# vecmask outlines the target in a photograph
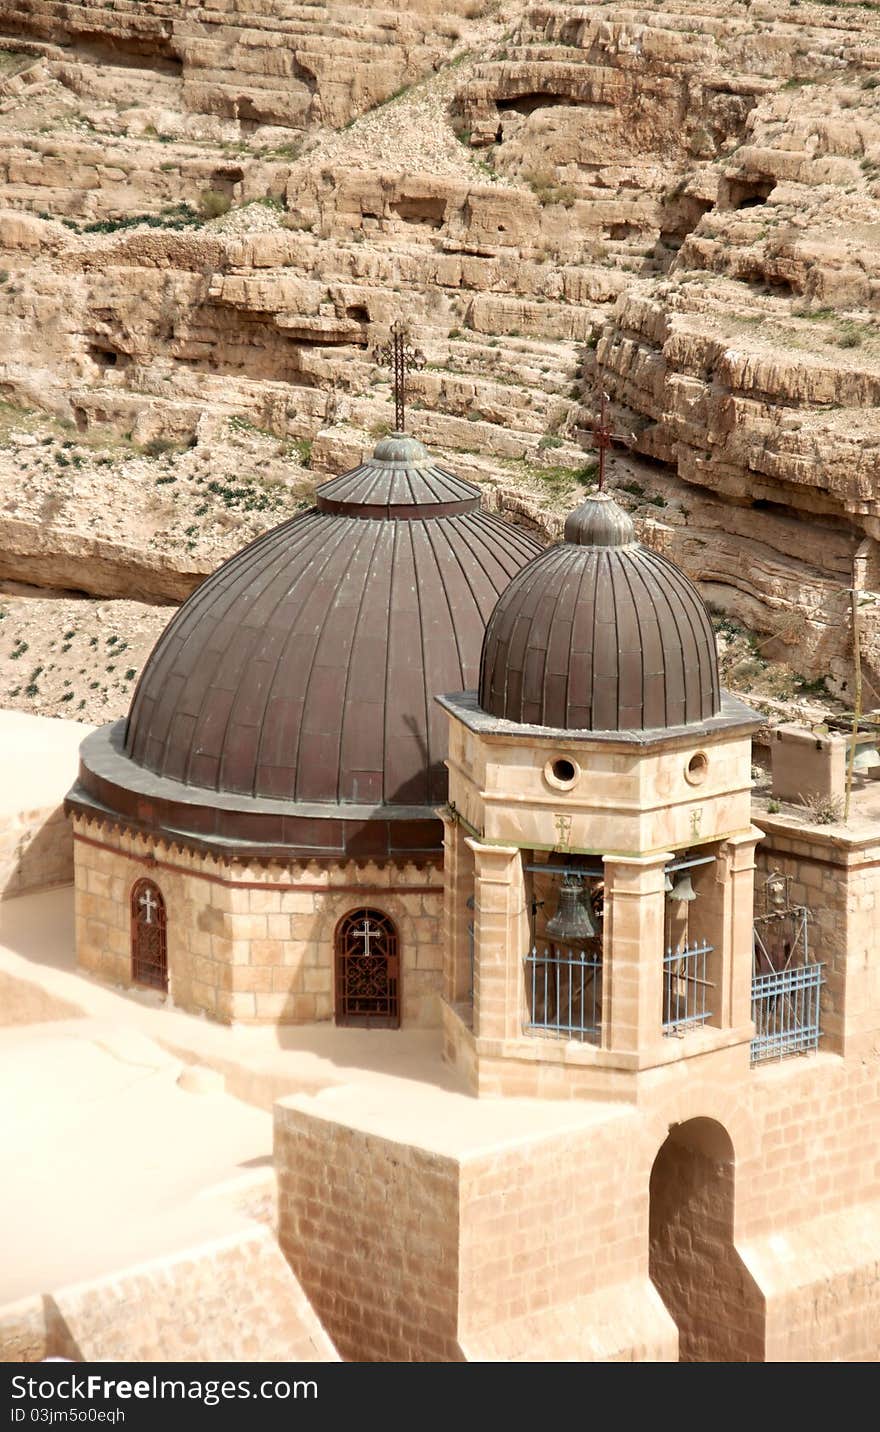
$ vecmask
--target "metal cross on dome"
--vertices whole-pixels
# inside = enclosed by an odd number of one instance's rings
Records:
[[[140,896],[138,904],[145,910],[144,923],[148,924],[152,924],[152,916],[154,911],[158,910],[158,903],[153,895],[151,890],[148,889]]]
[[[606,454],[615,441],[626,441],[625,436],[614,432],[613,427],[607,416],[607,404],[611,401],[603,390],[600,396],[600,410],[598,419],[591,425],[598,454],[598,488],[600,492],[604,490],[605,476],[605,462]]]
[[[382,931],[372,924],[369,919],[365,915],[362,927],[355,928],[352,933],[362,938],[364,943],[364,954],[368,959],[372,954],[370,943],[371,940],[381,939]]]
[[[399,432],[405,431],[405,399],[407,375],[424,367],[426,360],[425,354],[411,343],[411,327],[404,319],[398,319],[391,326],[389,340],[373,347],[373,357],[378,364],[391,367],[395,406],[395,429]]]

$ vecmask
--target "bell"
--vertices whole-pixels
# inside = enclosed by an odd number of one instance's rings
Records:
[[[691,878],[689,874],[685,874],[677,880],[673,886],[669,895],[670,900],[690,903],[697,898],[691,882]]]
[[[667,870],[665,875],[664,888],[664,892],[667,896],[671,895],[673,888],[673,882]]]
[[[598,933],[586,893],[581,880],[575,875],[566,874],[561,882],[558,906],[555,915],[546,923],[546,935],[555,942],[566,943],[580,942],[596,938]]]
[[[861,745],[855,754],[853,762],[853,770],[858,773],[865,773],[880,764],[880,755],[874,746]]]

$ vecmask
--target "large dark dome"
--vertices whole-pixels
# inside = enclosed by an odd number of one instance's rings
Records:
[[[661,729],[702,722],[718,714],[721,704],[716,644],[708,612],[695,586],[669,559],[638,544],[631,518],[606,494],[596,494],[567,518],[563,542],[545,551],[519,572],[502,594],[486,627],[481,665],[478,703],[489,715],[523,724],[572,730],[635,731]]]
[[[112,752],[84,747],[80,783],[115,807],[122,787],[138,787],[154,820],[218,835],[284,843],[319,850],[391,852],[398,837],[389,826],[421,817],[421,834],[403,842],[439,846],[440,826],[431,809],[446,797],[446,718],[433,701],[436,694],[475,686],[485,622],[507,583],[540,549],[524,532],[480,510],[479,489],[437,465],[419,442],[394,433],[378,445],[370,461],[317,489],[316,507],[280,525],[227,561],[193,593],[170,622],[143,670],[124,732],[116,732]],[[355,832],[371,819],[384,822],[387,840],[375,831],[358,843]]]

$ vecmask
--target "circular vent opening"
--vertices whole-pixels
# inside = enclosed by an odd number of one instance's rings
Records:
[[[553,788],[566,790],[571,788],[577,781],[581,773],[578,764],[569,757],[558,757],[546,763],[544,770],[545,779]]]
[[[685,773],[687,781],[693,785],[700,785],[704,780],[708,770],[708,758],[704,752],[698,752],[691,757],[687,765]]]

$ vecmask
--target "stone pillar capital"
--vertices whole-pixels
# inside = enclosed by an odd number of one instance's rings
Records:
[[[606,887],[612,878],[615,888],[622,894],[630,893],[634,895],[654,892],[664,886],[666,865],[675,858],[671,852],[658,852],[647,855],[633,856],[607,855],[603,857]]]
[[[751,826],[748,830],[729,836],[719,845],[718,859],[724,862],[731,874],[755,869],[755,845],[765,837],[757,826]]]
[[[465,842],[474,854],[476,866],[482,879],[491,883],[509,883],[509,863],[520,856],[520,848],[512,846],[489,844],[472,837],[466,837]]]

